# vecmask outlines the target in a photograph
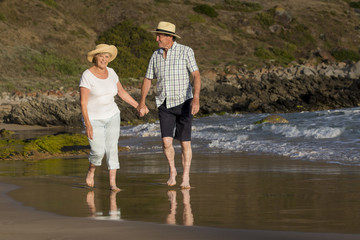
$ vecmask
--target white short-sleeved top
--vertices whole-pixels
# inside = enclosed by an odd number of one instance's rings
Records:
[[[108,73],[108,78],[104,79],[97,78],[89,69],[85,70],[82,75],[80,81],[80,87],[84,87],[90,90],[90,93],[87,107],[89,119],[92,120],[106,119],[111,117],[120,111],[115,101],[114,97],[117,93],[117,83],[119,80],[118,76],[112,68],[107,67]]]

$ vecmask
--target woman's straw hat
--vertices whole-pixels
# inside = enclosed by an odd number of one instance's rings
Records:
[[[103,53],[107,53],[111,54],[109,61],[110,62],[116,58],[117,54],[117,49],[114,45],[100,44],[96,46],[95,50],[90,51],[87,55],[87,59],[89,62],[93,62],[93,58],[96,54]]]
[[[173,36],[180,39],[181,37],[175,34],[175,32],[176,26],[173,24],[168,22],[161,21],[158,25],[156,30],[151,32],[166,34]]]

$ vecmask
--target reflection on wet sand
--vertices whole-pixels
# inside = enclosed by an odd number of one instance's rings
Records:
[[[95,199],[95,195],[94,191],[90,191],[87,193],[86,200],[87,204],[90,211],[90,217],[94,218],[98,220],[121,220],[121,216],[120,209],[118,209],[116,200],[116,196],[118,192],[110,191],[110,197],[109,195],[110,205],[109,216],[104,216],[104,213],[99,211],[98,213],[96,210]]]
[[[183,189],[181,190],[183,197],[183,225],[188,226],[193,226],[194,222],[194,218],[192,212],[190,201],[190,189]],[[170,204],[170,212],[167,217],[166,219],[166,223],[168,224],[175,225],[176,223],[176,218],[177,202],[176,198],[177,192],[174,190],[169,190],[167,193]]]

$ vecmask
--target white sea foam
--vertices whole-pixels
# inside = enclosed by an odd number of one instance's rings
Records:
[[[320,139],[335,138],[339,136],[343,133],[344,129],[344,128],[323,127],[315,128],[303,129],[299,129],[297,128],[299,127],[286,124],[284,125],[275,125],[275,124],[270,126],[270,131],[271,131],[276,134],[280,134],[286,137],[292,138],[301,137],[309,137],[317,139]]]
[[[283,114],[281,115],[289,120],[289,124],[252,124],[256,121],[263,118],[267,114],[253,114],[235,115],[227,114],[223,116],[213,115],[209,117],[194,120],[192,137],[194,150],[208,152],[214,151],[254,152],[276,154],[292,158],[316,161],[321,161],[334,162],[342,164],[360,165],[360,128],[358,127],[360,123],[360,108],[344,109],[329,111],[295,113]],[[133,127],[122,127],[122,136],[128,136],[135,140],[128,140],[140,150],[147,151],[159,151],[162,146],[158,143],[160,134],[159,123],[145,124]],[[152,144],[143,144],[148,141],[156,141],[159,148],[151,149]]]
[[[159,133],[160,126],[159,128],[159,123],[152,123],[150,124],[145,124],[139,125],[132,127],[122,127],[121,130],[121,135],[124,136],[132,136],[147,137],[151,137],[160,136],[160,131]]]

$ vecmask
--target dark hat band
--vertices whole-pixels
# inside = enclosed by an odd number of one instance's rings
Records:
[[[165,33],[176,34],[173,32],[161,29],[156,29],[156,31],[167,32]]]

